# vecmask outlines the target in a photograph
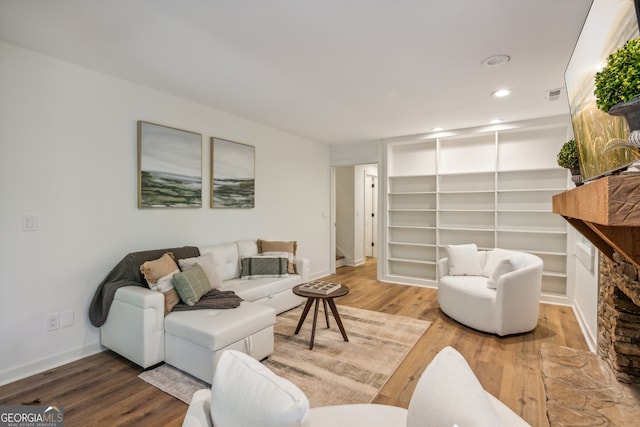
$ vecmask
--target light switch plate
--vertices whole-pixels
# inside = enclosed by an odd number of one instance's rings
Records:
[[[22,217],[22,231],[37,231],[38,229],[38,216],[34,214],[24,214]]]

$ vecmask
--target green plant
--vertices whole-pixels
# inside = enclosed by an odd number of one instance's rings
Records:
[[[557,162],[559,166],[570,169],[575,168],[579,168],[579,159],[577,145],[575,140],[572,139],[566,142],[565,142],[557,156]]]
[[[619,103],[628,101],[640,94],[640,37],[626,42],[625,45],[608,56],[607,63],[603,70],[595,74],[595,93],[597,107],[604,112],[608,112],[610,108]]]

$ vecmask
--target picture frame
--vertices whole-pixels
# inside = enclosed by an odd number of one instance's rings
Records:
[[[637,151],[627,143],[628,137],[628,126],[622,117],[610,115],[598,109],[596,105],[594,76],[607,62],[607,57],[627,41],[640,35],[638,22],[638,0],[594,0],[580,34],[565,72],[565,82],[574,136],[578,147],[582,177],[586,182],[622,170],[639,158]]]
[[[211,137],[210,143],[211,147],[211,176],[210,186],[211,190],[210,204],[211,208],[255,208],[255,147],[250,145],[215,137]]]
[[[138,120],[137,126],[138,140],[138,208],[202,208],[202,134]]]

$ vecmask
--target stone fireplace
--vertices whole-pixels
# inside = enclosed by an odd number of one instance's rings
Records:
[[[614,251],[613,259],[602,256],[600,263],[600,280],[598,302],[598,355],[607,362],[618,380],[627,383],[640,384],[640,286],[638,270],[635,266]]]

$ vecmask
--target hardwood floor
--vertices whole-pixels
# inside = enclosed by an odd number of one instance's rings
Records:
[[[541,304],[539,324],[534,332],[503,338],[475,331],[450,319],[439,310],[436,289],[389,284],[376,281],[376,260],[368,260],[364,266],[339,268],[337,274],[326,278],[347,285],[351,290],[350,294],[335,301],[339,304],[427,320],[433,322],[373,402],[407,407],[418,379],[425,368],[439,350],[449,345],[457,349],[467,360],[484,387],[520,415],[533,426],[548,426],[545,410],[545,400],[541,374],[540,347],[543,342],[553,343],[581,350],[589,350],[571,307]],[[65,426],[133,426],[137,425],[180,426],[188,406],[136,377],[143,369],[110,351],[106,351],[4,386],[0,387],[0,405],[17,405],[37,401],[46,404],[63,405],[65,412]]]

